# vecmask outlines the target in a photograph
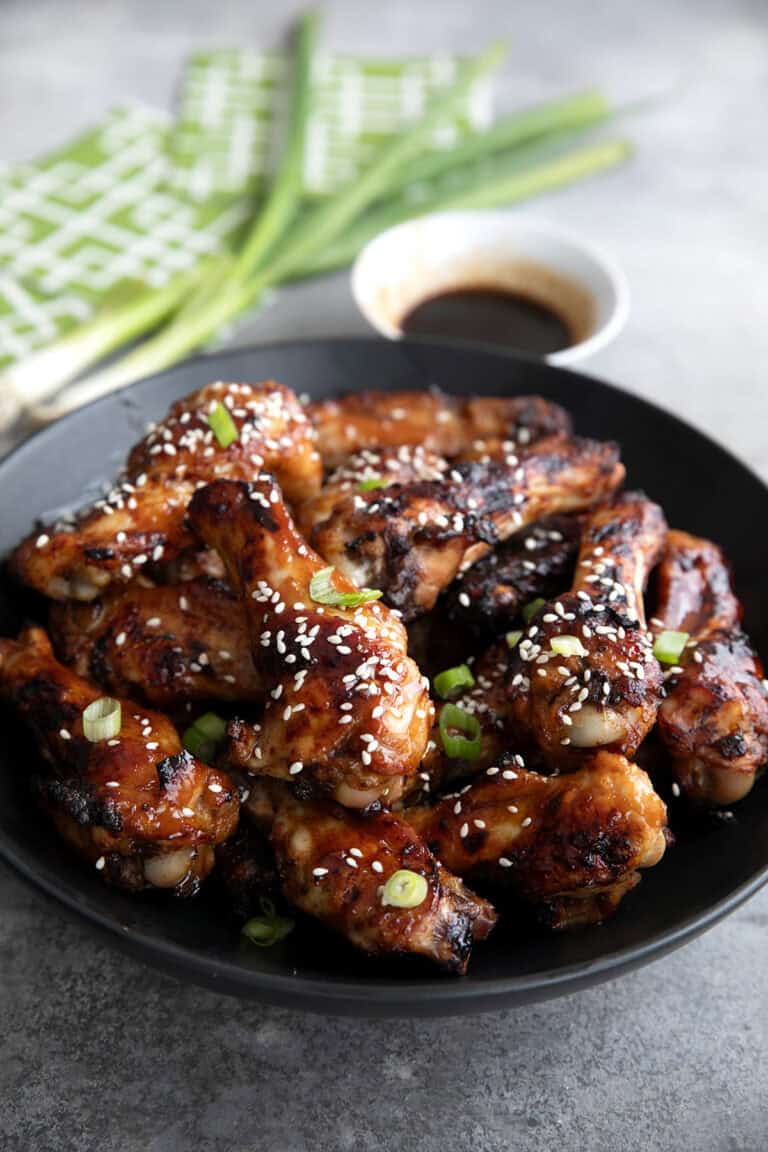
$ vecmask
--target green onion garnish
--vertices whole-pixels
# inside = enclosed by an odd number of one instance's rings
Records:
[[[400,908],[410,909],[422,904],[428,893],[428,885],[425,876],[407,869],[400,869],[391,875],[384,886],[381,895],[381,905],[389,905]]]
[[[439,730],[444,750],[449,758],[474,760],[479,757],[481,749],[481,726],[477,717],[448,702],[442,708],[439,720]],[[454,734],[453,730],[458,730],[459,735]]]
[[[351,593],[343,593],[334,588],[332,582],[332,575],[335,569],[331,566],[317,571],[310,581],[309,592],[311,599],[317,603],[343,607],[356,607],[380,599],[382,595],[381,590],[369,589],[364,589]]]
[[[530,623],[533,617],[544,607],[546,602],[543,598],[536,598],[522,608],[522,616],[526,625]]]
[[[102,697],[95,700],[85,708],[82,716],[83,730],[86,739],[93,742],[114,738],[121,732],[121,704],[119,700],[107,697]]]
[[[557,654],[566,657],[577,656],[582,657],[589,654],[577,636],[568,634],[552,637],[550,644],[551,650]]]
[[[215,758],[219,748],[226,736],[227,724],[223,718],[214,713],[210,712],[201,716],[184,732],[182,740],[184,748],[205,763],[212,763]]]
[[[221,742],[225,738],[227,730],[227,722],[220,716],[212,712],[208,712],[198,718],[194,723],[194,727],[198,729],[207,738],[216,742]]]
[[[387,485],[387,481],[381,477],[376,477],[361,481],[358,485],[358,491],[365,492],[388,486]]]
[[[446,670],[436,676],[433,682],[435,691],[443,699],[449,699],[453,696],[460,694],[463,689],[474,686],[475,680],[469,667],[465,664],[460,665]]]
[[[207,420],[221,448],[225,449],[231,444],[238,439],[238,429],[229,412],[221,403],[217,402],[215,406],[207,416]]]
[[[689,639],[689,633],[680,631],[666,630],[659,634],[654,644],[653,653],[659,662],[672,665],[677,664]]]
[[[506,633],[506,642],[509,648],[513,649],[516,647],[523,635],[522,631],[517,630]]]
[[[261,905],[262,915],[250,918],[242,927],[241,934],[251,943],[259,947],[270,947],[284,938],[293,930],[294,922],[289,918],[278,914],[273,903],[266,899],[261,899]]]

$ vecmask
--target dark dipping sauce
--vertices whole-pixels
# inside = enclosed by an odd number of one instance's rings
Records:
[[[498,289],[476,288],[462,288],[433,296],[421,301],[402,318],[399,325],[404,335],[464,339],[509,346],[531,354],[545,355],[564,349],[574,343],[573,335],[562,317],[547,307],[520,294]]]

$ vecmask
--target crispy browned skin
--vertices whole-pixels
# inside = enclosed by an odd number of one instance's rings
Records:
[[[489,641],[501,632],[510,628],[524,606],[539,597],[546,599],[570,587],[580,542],[582,515],[553,517],[537,522],[522,530],[481,559],[448,589],[441,616],[469,640]]]
[[[317,431],[317,443],[326,468],[336,468],[346,457],[365,449],[417,445],[445,456],[457,456],[480,440],[506,440],[526,445],[546,436],[571,432],[570,417],[561,407],[538,396],[461,398],[436,392],[385,392],[367,391],[347,395],[339,399],[314,402],[306,410]]]
[[[379,802],[392,804],[402,792],[404,779],[418,770],[434,713],[419,668],[406,655],[407,637],[401,622],[383,605],[373,601],[352,609],[315,603],[309,594],[310,581],[325,565],[299,535],[270,476],[250,485],[221,481],[198,491],[188,511],[194,530],[224,558],[231,582],[244,599],[255,666],[269,697],[261,724],[236,726],[232,760],[252,772],[315,785],[332,793],[340,803],[363,808]],[[359,591],[343,574],[334,574],[335,589],[345,594]]]
[[[666,550],[658,571],[659,600],[652,623],[655,633],[665,629],[689,632],[691,638],[677,666],[667,672],[666,695],[659,712],[658,730],[672,760],[675,777],[686,794],[708,805],[727,805],[742,799],[751,789],[756,775],[768,760],[768,693],[762,663],[740,625],[741,607],[731,587],[729,569],[721,550],[710,542],[675,530],[668,534]]]
[[[399,447],[364,450],[349,457],[328,476],[319,493],[298,505],[295,512],[297,525],[305,536],[309,536],[315,524],[325,521],[342,498],[367,490],[373,485],[384,487],[394,483],[404,484],[422,481],[439,480],[449,469],[450,465],[445,458],[420,446],[406,444]]]
[[[565,776],[545,777],[526,770],[513,760],[489,768],[484,776],[431,807],[410,808],[403,812],[445,866],[459,875],[511,886],[519,896],[542,907],[548,920],[557,927],[603,920],[633,883],[635,870],[657,864],[665,850],[666,809],[645,772],[621,756],[601,751],[584,767]]]
[[[177,585],[143,586],[137,583],[109,590],[103,597],[85,604],[72,601],[52,605],[49,619],[52,638],[59,657],[78,673],[118,695],[130,695],[153,706],[178,714],[192,701],[261,701],[263,691],[251,657],[246,617],[239,597],[222,581],[200,577]]]
[[[102,694],[100,690],[56,661],[43,630],[31,628],[16,641],[0,638],[0,696],[13,704],[34,734],[47,769],[35,782],[36,791],[64,839],[97,868],[108,882],[130,889],[149,887],[174,888],[180,894],[193,894],[214,863],[213,846],[228,837],[237,823],[239,802],[231,780],[222,772],[201,762],[182,749],[176,730],[166,717],[122,699],[122,730],[114,741],[89,742],[83,735],[82,714],[85,708]]]
[[[327,519],[316,523],[310,539],[313,545],[326,560],[358,583],[384,590],[386,601],[410,620],[432,608],[440,592],[494,545],[530,523],[552,514],[583,509],[616,489],[624,476],[616,445],[585,440],[547,441],[547,449],[511,463],[459,464],[442,480],[392,485],[380,490],[343,495]]]
[[[550,759],[566,764],[579,759],[584,750],[602,746],[631,757],[654,724],[660,701],[662,674],[652,650],[652,638],[645,626],[642,595],[649,573],[663,546],[666,526],[661,509],[638,493],[625,493],[594,511],[586,522],[572,591],[548,603],[534,618],[511,657],[505,674],[511,720],[519,734]],[[584,655],[560,655],[551,648],[553,639],[564,636],[576,637],[584,649]]]
[[[285,897],[294,905],[340,933],[356,947],[371,954],[412,954],[425,956],[451,972],[464,974],[474,940],[485,939],[497,921],[493,906],[469,890],[432,855],[416,832],[402,817],[386,813],[369,816],[357,815],[330,802],[299,800],[287,786],[256,780],[248,804],[255,819],[270,834]],[[401,908],[382,903],[382,890],[389,877],[402,868],[423,875],[429,887],[424,902],[413,908]]]
[[[311,496],[320,486],[321,464],[314,443],[314,433],[292,391],[273,382],[255,385],[215,382],[174,404],[165,420],[154,428],[130,453],[124,477],[109,495],[78,515],[73,524],[56,523],[35,531],[16,548],[9,565],[17,578],[54,599],[93,599],[112,581],[129,582],[147,566],[167,562],[191,541],[184,519],[187,503],[200,483],[220,477],[249,480],[264,467],[272,470],[283,487],[287,498],[298,500]],[[226,448],[221,448],[208,423],[208,415],[217,402],[228,408],[239,437]]]

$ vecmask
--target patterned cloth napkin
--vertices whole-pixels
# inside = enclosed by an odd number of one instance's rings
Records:
[[[102,123],[43,160],[0,173],[0,370],[86,321],[100,305],[156,288],[205,257],[222,249],[253,210],[254,197],[271,167],[284,115],[282,82],[287,66],[280,56],[244,51],[223,51],[192,56],[184,71],[176,126],[159,113],[139,106],[113,110]],[[389,61],[330,58],[319,61],[316,96],[309,125],[305,173],[306,192],[309,197],[328,196],[359,172],[376,148],[420,112],[429,93],[453,79],[457,61],[448,58]],[[458,117],[435,134],[434,148],[452,146],[458,135],[486,125],[491,116],[490,85],[485,82],[474,91]]]

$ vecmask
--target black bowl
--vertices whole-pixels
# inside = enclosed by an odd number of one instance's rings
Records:
[[[465,979],[448,978],[414,962],[372,962],[314,925],[302,922],[285,944],[273,950],[244,949],[214,878],[197,901],[188,904],[157,893],[134,897],[106,888],[95,873],[70,856],[29,802],[25,782],[32,753],[12,716],[5,716],[4,731],[10,734],[0,751],[0,855],[34,885],[136,955],[171,972],[224,991],[318,1011],[387,1015],[447,1014],[483,1010],[555,996],[618,975],[679,946],[738,906],[768,879],[768,788],[760,783],[731,819],[702,818],[692,823],[678,803],[670,809],[679,840],[606,926],[566,935],[544,934],[513,914],[487,944],[477,948]],[[768,652],[768,617],[760,612],[768,571],[761,531],[768,518],[768,489],[748,469],[708,438],[659,408],[595,379],[496,351],[427,343],[359,340],[261,346],[198,359],[102,400],[42,431],[0,464],[0,556],[28,531],[35,518],[85,502],[114,476],[130,445],[142,435],[146,422],[161,416],[173,400],[214,379],[255,380],[273,377],[316,398],[357,389],[409,389],[436,386],[453,393],[506,394],[538,392],[567,406],[580,433],[620,440],[630,482],[664,505],[670,524],[711,537],[724,546],[734,565],[747,627],[761,651]],[[0,583],[0,633],[9,633],[40,606],[5,580]]]

